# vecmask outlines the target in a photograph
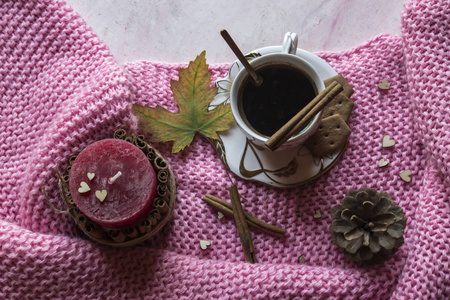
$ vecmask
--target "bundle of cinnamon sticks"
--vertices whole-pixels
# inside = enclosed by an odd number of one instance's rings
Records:
[[[207,203],[210,206],[228,216],[234,216],[236,225],[238,230],[245,258],[249,263],[257,263],[255,256],[252,240],[248,226],[251,226],[271,235],[278,237],[284,236],[285,231],[284,229],[268,224],[245,212],[242,207],[239,194],[236,186],[234,183],[229,189],[231,204],[223,200],[212,195],[208,194],[203,197],[203,201]]]

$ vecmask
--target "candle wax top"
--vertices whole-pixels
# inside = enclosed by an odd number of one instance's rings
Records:
[[[90,219],[106,228],[124,228],[137,224],[141,219],[145,218],[153,207],[153,201],[156,195],[156,187],[157,181],[154,169],[144,153],[131,143],[122,140],[112,139],[105,139],[88,146],[77,156],[71,168],[69,176],[69,189],[75,205]]]

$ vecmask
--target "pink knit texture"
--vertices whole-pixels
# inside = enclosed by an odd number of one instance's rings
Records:
[[[258,264],[245,263],[234,220],[227,218],[218,219],[215,212],[202,202],[202,196],[209,193],[228,200],[229,180],[213,147],[203,138],[197,137],[189,148],[178,154],[171,154],[169,144],[153,145],[168,159],[177,179],[178,195],[173,219],[163,230],[157,239],[129,248],[110,248],[86,239],[68,216],[56,213],[45,202],[40,187],[45,184],[51,203],[63,209],[54,168],[64,169],[71,155],[97,140],[110,137],[116,128],[122,127],[138,133],[135,119],[130,112],[131,104],[159,105],[177,111],[169,86],[170,79],[176,79],[179,68],[187,65],[139,62],[118,66],[106,47],[76,13],[62,2],[51,0],[37,1],[3,1],[0,5],[0,122],[2,129],[0,140],[0,299],[7,299],[293,299],[450,299],[450,178],[450,56],[450,2],[433,0],[407,2],[402,17],[402,36],[381,35],[356,48],[337,53],[318,53],[354,86],[354,110],[349,121],[352,131],[346,152],[331,170],[316,180],[300,187],[282,190],[235,178],[240,192],[247,199],[242,201],[245,210],[265,221],[286,229],[285,238],[275,238],[251,229]],[[404,209],[407,220],[404,246],[384,264],[363,266],[350,262],[332,242],[328,231],[331,220],[330,209],[341,201],[346,191],[368,186],[388,193]],[[229,64],[210,65],[213,81],[225,75]],[[387,133],[397,142],[393,148],[381,148],[381,140]],[[407,184],[397,175],[405,169],[412,170],[412,181]],[[390,89],[382,92],[377,86],[384,77],[389,81]],[[211,245],[205,252],[198,247],[201,239],[211,240]],[[382,158],[389,160],[389,166],[380,169],[377,162]],[[315,210],[321,210],[322,218],[312,218]],[[301,266],[296,260],[302,254],[305,260]],[[303,212],[301,218],[296,215],[297,208]]]

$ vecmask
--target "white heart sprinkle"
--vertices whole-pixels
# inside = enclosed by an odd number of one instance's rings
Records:
[[[388,160],[387,162],[384,158],[381,158],[379,162],[379,167],[381,168],[387,166],[389,164]]]
[[[208,246],[212,245],[211,244],[211,242],[207,240],[200,240],[200,246],[202,250],[206,250]]]
[[[382,79],[382,80],[378,85],[379,88],[385,90],[389,89],[389,84],[387,80],[386,79]]]
[[[87,173],[87,176],[89,180],[91,180],[95,177],[95,173]]]
[[[389,135],[385,135],[383,138],[382,145],[384,148],[391,147],[395,145],[395,141],[392,139],[391,138]]]
[[[320,211],[321,210],[316,210],[313,216],[313,217],[317,219],[322,217],[322,215]]]
[[[85,193],[91,190],[87,183],[83,181],[80,184],[80,186],[78,190],[79,193]]]
[[[403,171],[398,175],[402,178],[400,179],[404,180],[405,182],[409,182],[411,181],[411,177],[410,177],[412,173],[412,171],[410,170],[405,170]]]
[[[218,216],[217,214],[218,219],[222,219],[224,216],[225,215],[221,212],[218,212]]]
[[[102,191],[97,190],[95,193],[95,196],[102,202],[104,201],[107,195],[107,191],[106,190],[102,190]]]

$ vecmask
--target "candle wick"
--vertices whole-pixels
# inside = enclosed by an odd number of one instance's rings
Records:
[[[122,174],[121,171],[118,171],[117,174],[116,174],[107,181],[111,184],[115,182]]]

